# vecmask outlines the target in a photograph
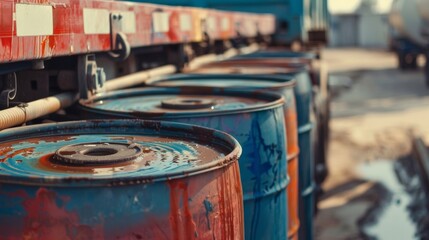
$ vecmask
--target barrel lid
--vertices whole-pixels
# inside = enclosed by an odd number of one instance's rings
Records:
[[[311,52],[296,52],[278,49],[271,49],[273,50],[268,50],[260,51],[252,53],[241,55],[234,57],[234,59],[253,58],[293,58],[316,59],[316,54]]]
[[[237,74],[258,75],[281,74],[291,74],[296,73],[296,69],[294,68],[277,67],[255,66],[237,65],[228,66],[213,64],[205,65],[201,68],[192,71],[192,73],[216,74]]]
[[[280,68],[293,69],[297,71],[295,72],[309,71],[311,66],[311,61],[306,59],[290,58],[243,58],[241,59],[230,59],[214,63],[218,66],[231,67],[229,66],[254,67]]]
[[[136,120],[112,120],[108,121],[85,121],[58,123],[16,128],[0,131],[0,183],[4,182],[31,185],[48,185],[52,184],[68,186],[95,185],[135,184],[182,177],[209,171],[226,165],[237,160],[241,153],[241,148],[237,141],[228,134],[211,129],[184,124]]]
[[[169,87],[184,87],[189,88],[201,86],[208,87],[212,87],[230,89],[250,89],[273,88],[291,88],[296,84],[295,75],[280,75],[258,74],[224,74],[214,73],[208,74],[193,73],[189,74],[178,74],[150,79],[145,83],[150,86]]]
[[[282,106],[284,103],[284,98],[278,94],[257,92],[258,91],[230,90],[205,88],[197,89],[174,88],[142,88],[138,89],[134,89],[117,91],[99,95],[89,100],[81,101],[80,104],[87,111],[110,115],[128,117],[144,117],[164,119],[183,117],[189,117],[221,115],[264,110]]]

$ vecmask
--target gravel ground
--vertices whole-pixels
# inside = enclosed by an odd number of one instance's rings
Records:
[[[395,160],[409,153],[411,148],[411,136],[416,135],[422,136],[429,141],[429,91],[425,86],[423,73],[421,70],[402,72],[396,68],[397,64],[394,54],[382,50],[348,49],[326,49],[323,53],[323,58],[328,66],[331,74],[335,80],[333,80],[335,96],[332,102],[331,138],[328,162],[330,171],[330,175],[324,184],[325,194],[319,205],[320,210],[316,220],[316,239],[365,239],[360,226],[369,211],[373,211],[375,203],[386,196],[378,183],[364,178],[363,173],[358,171],[363,165],[382,160]]]

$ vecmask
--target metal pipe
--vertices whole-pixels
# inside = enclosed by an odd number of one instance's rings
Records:
[[[216,61],[220,61],[225,60],[231,58],[240,54],[247,54],[258,51],[260,48],[258,44],[252,44],[247,47],[241,48],[237,50],[238,49],[230,49],[225,52],[225,53],[217,55],[213,54],[206,55],[199,57],[196,58],[189,63],[187,68],[185,69],[188,71],[192,71],[202,66]]]
[[[238,55],[239,53],[240,52],[236,49],[230,49],[228,50],[224,53],[222,55],[219,60],[227,60],[225,59],[231,58]]]
[[[247,47],[241,48],[239,54],[248,54],[258,51],[260,48],[261,47],[257,44],[252,44]]]
[[[143,84],[147,79],[164,75],[172,74],[178,71],[174,65],[168,65],[160,67],[154,69],[142,71],[131,74],[113,79],[107,81],[105,85],[105,91],[109,91],[121,89],[131,87],[139,84]],[[196,69],[206,64],[213,62],[227,59],[235,56],[241,53],[249,53],[257,51],[259,47],[256,43],[249,46],[239,49],[240,50],[232,49],[227,51],[223,54],[218,55],[210,54],[198,57],[194,59],[188,64],[187,69],[191,71]]]
[[[173,65],[168,65],[160,67],[149,70],[142,71],[131,74],[113,79],[110,80],[105,83],[105,91],[109,91],[121,89],[133,86],[144,83],[148,78],[159,76],[171,74],[175,73],[177,70],[175,66]]]
[[[0,111],[0,130],[15,126],[21,125],[31,120],[35,119],[39,117],[53,113],[61,109],[72,105],[77,99],[77,94],[68,92],[69,93],[63,93],[53,96],[41,99],[14,107]]]
[[[198,68],[202,66],[203,65],[213,62],[218,60],[218,55],[212,54],[207,54],[209,55],[205,55],[198,57],[197,57],[190,62],[187,66],[186,69],[193,70]]]

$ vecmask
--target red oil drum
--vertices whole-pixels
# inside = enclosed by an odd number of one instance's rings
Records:
[[[143,240],[160,239],[186,240],[191,239],[244,239],[244,227],[243,202],[238,160],[241,154],[241,148],[238,142],[228,134],[216,130],[193,125],[155,121],[125,120],[104,120],[43,124],[0,131],[0,239],[39,239],[43,240],[90,239],[139,239]]]

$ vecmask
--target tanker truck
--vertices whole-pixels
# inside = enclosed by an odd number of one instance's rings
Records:
[[[417,0],[417,7],[422,20],[421,30],[421,34],[422,36],[426,41],[426,45],[425,50],[424,52],[426,57],[425,72],[425,77],[427,86],[429,86],[429,0]]]
[[[428,43],[427,39],[422,36],[421,31],[423,25],[423,21],[418,12],[417,0],[393,0],[392,7],[389,16],[389,22],[393,29],[392,34],[392,48],[397,54],[398,61],[400,69],[417,69],[417,58],[420,54],[424,54]]]

